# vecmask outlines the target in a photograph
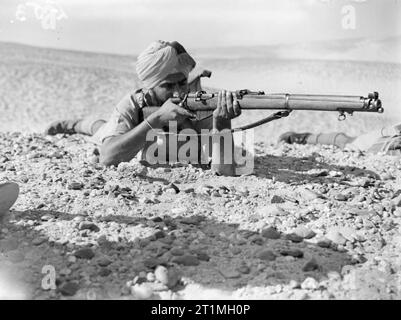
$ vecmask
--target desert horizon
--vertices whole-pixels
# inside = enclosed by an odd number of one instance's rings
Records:
[[[187,47],[189,52],[201,58],[213,58],[236,59],[257,58],[296,59],[309,60],[307,59],[350,61],[382,62],[393,63],[401,63],[401,35],[381,37],[369,37],[339,38],[327,40],[323,40],[275,43],[270,45],[226,45],[210,47],[199,47],[193,46]],[[75,52],[98,54],[114,56],[135,57],[140,53],[141,49],[134,49],[131,54],[96,50],[85,50],[77,48],[67,47],[58,47],[56,42],[52,45],[41,45],[25,42],[1,41],[0,43],[14,45],[18,45],[37,48]]]
[[[45,48],[0,42],[2,86],[2,96],[0,103],[2,125],[0,131],[14,131],[41,132],[48,122],[67,117],[82,117],[94,114],[106,119],[115,105],[122,96],[140,84],[134,72],[135,56],[97,53]],[[204,68],[212,71],[212,78],[203,80],[203,85],[208,88],[224,88],[230,90],[244,89],[261,90],[272,93],[278,92],[320,94],[367,95],[370,92],[379,91],[385,110],[383,115],[359,113],[340,123],[335,113],[309,112],[297,112],[287,118],[256,129],[256,137],[273,143],[280,132],[312,129],[316,131],[344,131],[351,135],[356,135],[388,124],[401,118],[400,106],[401,94],[397,89],[401,84],[401,64],[389,62],[380,62],[343,60],[301,59],[264,57],[260,52],[253,56],[225,59],[218,55],[213,58],[195,50],[193,55],[198,64],[197,68]],[[248,111],[241,118],[233,120],[236,125],[241,125],[264,116],[267,112]],[[26,121],[32,118],[36,121]]]

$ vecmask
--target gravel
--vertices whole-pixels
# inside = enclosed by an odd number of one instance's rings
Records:
[[[79,297],[94,288],[101,288],[107,295],[134,299],[165,298],[184,299],[194,295],[200,297],[211,287],[223,298],[230,291],[230,297],[241,299],[275,298],[282,295],[291,299],[325,299],[329,297],[339,299],[378,298],[401,299],[396,287],[399,264],[401,189],[400,160],[395,157],[347,152],[330,147],[290,145],[276,147],[257,143],[258,156],[254,175],[239,177],[220,177],[190,165],[172,166],[168,170],[148,169],[135,160],[115,167],[105,168],[90,159],[93,155],[93,146],[80,135],[47,137],[39,134],[0,133],[0,148],[6,161],[0,162],[0,181],[14,181],[20,184],[21,193],[17,203],[3,219],[0,235],[0,267],[9,267],[26,282],[29,288],[27,296],[34,299]],[[58,289],[54,293],[41,289],[42,267],[52,265],[56,271]],[[383,274],[386,288],[377,278],[378,266]],[[360,284],[355,288],[349,285],[349,274]],[[317,290],[324,283],[325,290]]]

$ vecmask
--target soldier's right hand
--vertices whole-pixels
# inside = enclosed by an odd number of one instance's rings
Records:
[[[178,125],[182,124],[186,119],[195,119],[197,115],[185,109],[184,108],[173,103],[171,99],[168,99],[161,107],[150,116],[151,117],[156,120],[159,125],[164,126],[169,124],[169,121],[176,121]]]

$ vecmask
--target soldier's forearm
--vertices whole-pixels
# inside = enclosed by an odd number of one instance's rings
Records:
[[[103,144],[100,151],[100,159],[103,164],[108,165],[116,165],[122,162],[127,162],[134,158],[141,149],[145,146],[147,134],[151,130],[151,126],[157,128],[159,125],[156,118],[149,117],[147,120],[149,121],[149,124],[145,121],[141,123],[137,126],[128,132],[122,135],[109,138]]]

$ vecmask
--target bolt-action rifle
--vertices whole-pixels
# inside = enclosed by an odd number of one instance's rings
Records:
[[[296,94],[266,94],[262,91],[255,92],[246,89],[235,91],[241,110],[282,110],[251,124],[238,128],[232,129],[232,132],[250,129],[268,122],[286,117],[293,111],[298,110],[323,111],[332,111],[339,112],[338,120],[342,121],[346,119],[346,113],[351,115],[355,112],[372,112],[383,113],[384,111],[378,92],[369,93],[367,97],[359,96],[337,95],[318,95]],[[218,93],[208,93],[204,91],[199,91],[194,93],[190,93],[183,96],[173,98],[173,102],[188,110],[193,112],[206,111],[212,111],[216,109]],[[158,107],[146,107],[142,109],[145,117],[151,113],[158,109]],[[200,121],[210,117],[210,115],[202,119],[197,119]]]

